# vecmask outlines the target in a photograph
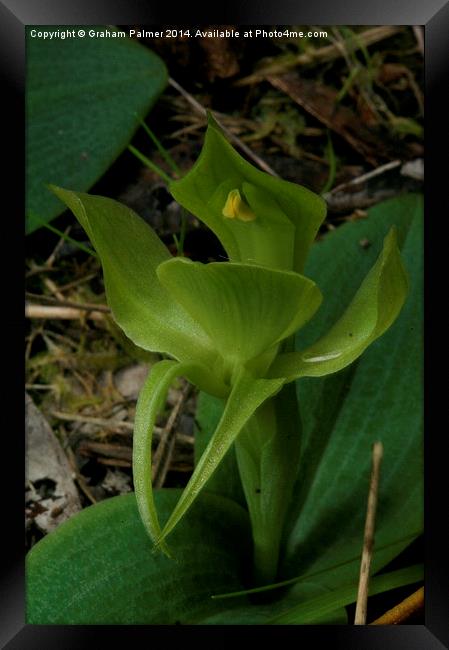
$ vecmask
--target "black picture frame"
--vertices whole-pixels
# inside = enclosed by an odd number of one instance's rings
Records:
[[[447,218],[447,106],[443,98],[449,79],[449,4],[442,0],[415,2],[408,0],[345,0],[315,0],[306,4],[287,0],[255,0],[211,6],[206,16],[194,17],[191,2],[179,8],[135,0],[111,0],[107,3],[63,0],[7,0],[0,3],[0,65],[4,114],[3,123],[4,180],[8,179],[2,192],[4,219],[2,230],[6,265],[2,274],[6,309],[2,320],[5,328],[4,340],[8,361],[5,371],[7,399],[1,417],[4,439],[2,470],[8,496],[2,504],[2,542],[0,594],[0,647],[12,650],[105,647],[110,635],[116,644],[154,642],[154,632],[165,643],[186,643],[202,641],[223,647],[234,639],[256,639],[260,631],[265,642],[285,643],[292,641],[299,646],[371,650],[378,649],[435,650],[449,647],[449,584],[447,568],[447,539],[445,531],[447,457],[445,453],[445,426],[436,414],[444,402],[436,392],[438,364],[441,357],[445,333],[437,331],[442,316],[432,294],[443,271],[438,268],[438,260],[445,260],[445,240],[438,235],[440,221]],[[116,24],[159,25],[178,24],[252,24],[275,25],[298,24],[329,25],[347,24],[362,25],[377,24],[424,25],[425,30],[426,94],[426,175],[425,198],[426,232],[426,341],[425,530],[426,567],[425,588],[425,624],[392,627],[312,626],[248,628],[218,627],[175,627],[125,626],[25,626],[25,586],[22,502],[24,472],[23,407],[23,374],[20,363],[23,335],[22,277],[24,241],[20,218],[24,211],[24,114],[25,54],[24,29],[26,25]]]

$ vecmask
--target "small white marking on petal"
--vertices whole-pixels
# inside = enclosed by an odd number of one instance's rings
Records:
[[[303,357],[303,361],[308,362],[320,362],[330,360],[338,357],[341,356],[342,352],[332,352],[327,354],[311,357],[307,357],[305,354]]]

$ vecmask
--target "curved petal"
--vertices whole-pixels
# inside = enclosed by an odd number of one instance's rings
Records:
[[[284,379],[255,379],[246,370],[242,369],[238,376],[228,399],[223,413],[217,428],[199,461],[191,478],[164,528],[157,542],[158,545],[162,543],[190,507],[224,457],[229,448],[258,407],[281,388],[284,383]]]
[[[407,275],[398,249],[395,228],[392,228],[384,241],[383,249],[375,264],[369,272],[347,309],[333,327],[319,340],[303,351],[279,355],[270,368],[269,375],[273,377],[286,377],[289,381],[306,376],[321,376],[335,372],[350,364],[374,341],[388,329],[398,316],[405,301],[408,289]]]
[[[189,368],[175,361],[163,360],[153,366],[140,393],[136,407],[135,424],[133,438],[133,478],[137,504],[142,521],[151,539],[155,542],[160,536],[161,530],[154,501],[152,485],[152,436],[156,418],[166,399],[168,390],[174,378],[184,373]],[[161,548],[168,554],[165,546]]]
[[[292,258],[288,258],[288,268],[302,272],[308,251],[326,214],[326,204],[320,197],[302,186],[276,178],[257,169],[238,154],[224,136],[210,114],[203,150],[192,168],[181,180],[171,183],[170,190],[176,200],[210,227],[219,238],[232,261],[259,264],[266,264],[265,257],[270,247],[282,250],[283,238],[272,232],[275,218],[282,234],[287,219],[293,227],[292,238],[294,249]],[[251,184],[253,198],[260,192],[259,207],[267,194],[271,197],[271,206],[276,206],[277,212],[268,217],[260,210],[256,211],[256,220],[245,223],[238,220],[224,218],[222,211],[230,191],[237,190],[245,195],[245,183]],[[253,243],[253,252],[248,253],[247,233],[255,233],[258,220],[257,234]],[[251,207],[251,195],[245,197]],[[257,241],[261,249],[259,259]],[[286,253],[284,248],[284,261]]]
[[[294,332],[314,314],[321,301],[321,293],[312,281],[299,274],[250,265],[231,263],[210,263],[206,265],[179,258],[162,263],[156,271],[162,283],[207,333],[224,359],[227,371],[231,376],[234,369],[261,355]]]
[[[129,208],[111,199],[66,190],[52,186],[52,190],[72,211],[87,233],[102,262],[107,298],[115,320],[133,342],[144,349],[167,353],[181,361],[193,359],[210,367],[215,356],[207,335],[182,307],[174,301],[158,280],[156,269],[159,264],[171,258],[170,253],[151,228]]]

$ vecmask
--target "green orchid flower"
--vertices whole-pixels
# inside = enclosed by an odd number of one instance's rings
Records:
[[[267,266],[283,270],[303,271],[307,254],[326,215],[326,205],[323,199],[304,187],[271,176],[257,169],[241,157],[226,140],[210,113],[204,146],[196,163],[184,178],[171,184],[170,190],[175,199],[210,228],[221,241],[231,261]]]
[[[178,202],[209,226],[220,239],[229,257],[229,262],[203,264],[172,256],[150,227],[128,208],[113,200],[52,187],[56,195],[70,208],[85,229],[102,262],[107,298],[115,320],[135,345],[170,356],[154,365],[140,394],[136,410],[133,458],[134,487],[141,518],[154,544],[167,553],[166,537],[188,510],[234,442],[239,469],[253,529],[255,578],[259,583],[271,581],[276,574],[281,536],[299,459],[300,423],[293,381],[301,377],[314,377],[336,372],[351,363],[395,322],[407,295],[407,279],[393,229],[386,235],[382,252],[339,320],[317,342],[303,350],[295,350],[294,335],[318,310],[323,297],[313,280],[302,275],[306,257],[327,210],[322,199],[303,187],[270,176],[254,168],[233,149],[210,117],[205,143],[197,162],[182,180],[172,182],[169,189]],[[154,503],[151,476],[152,431],[172,381],[182,375],[199,388],[224,400],[223,415],[189,482],[165,526],[161,528]]]

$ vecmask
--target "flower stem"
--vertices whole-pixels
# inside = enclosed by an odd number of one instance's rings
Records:
[[[285,517],[290,501],[299,463],[300,441],[300,426],[295,388],[294,384],[288,384],[275,396],[263,404],[255,413],[236,441],[236,451],[239,470],[249,510],[252,528],[254,548],[254,581],[258,586],[275,581],[277,575],[280,547]]]

